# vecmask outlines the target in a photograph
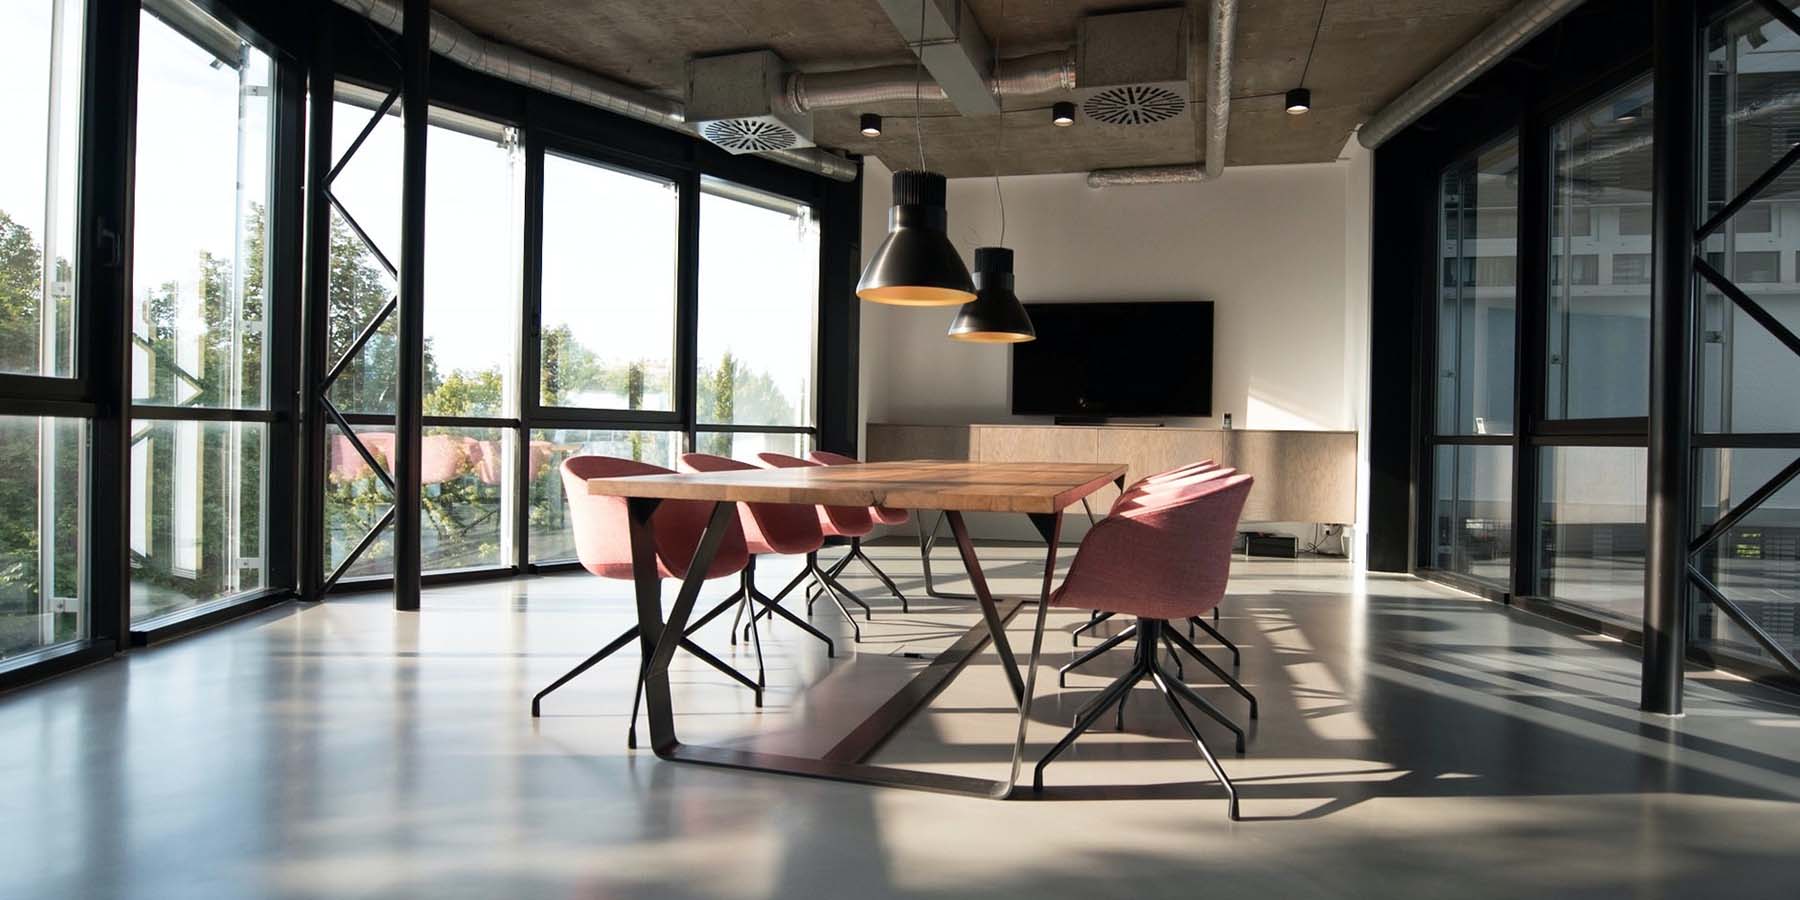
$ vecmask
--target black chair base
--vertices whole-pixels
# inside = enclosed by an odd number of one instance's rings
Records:
[[[845,570],[851,561],[858,561],[883,584],[886,589],[900,602],[903,613],[910,613],[909,600],[899,589],[896,583],[863,549],[861,537],[854,537],[850,539],[848,552],[827,569],[825,573],[835,581]],[[809,603],[814,599],[813,594],[815,588],[809,588]]]
[[[810,576],[812,581],[811,589],[818,590],[817,596],[809,593],[807,597],[807,613],[811,616],[814,601],[820,596],[829,596],[852,629],[853,642],[860,643],[861,637],[860,628],[853,615],[845,605],[842,598],[846,597],[865,611],[865,619],[872,620],[872,612],[869,606],[836,579],[833,574],[818,565],[816,552],[806,554],[805,567],[783,589],[765,603],[765,609],[755,612],[745,627],[747,633],[756,621],[778,613],[792,621],[799,621],[779,606],[780,602]],[[813,634],[818,635],[815,629],[808,628]]]
[[[1224,789],[1228,799],[1228,815],[1233,821],[1240,818],[1238,795],[1229,777],[1198,731],[1181,701],[1186,701],[1235,734],[1237,753],[1241,755],[1247,750],[1244,731],[1214,706],[1176,677],[1168,673],[1158,660],[1158,650],[1166,634],[1177,633],[1161,620],[1139,619],[1134,630],[1126,633],[1136,637],[1135,658],[1132,668],[1108,685],[1098,696],[1077,712],[1075,725],[1037,764],[1034,771],[1034,791],[1043,791],[1045,769],[1109,710],[1116,705],[1122,705],[1134,686],[1144,680],[1151,680],[1181,724]]]
[[[541,701],[548,695],[606,658],[640,637],[640,627],[635,625],[616,637],[600,650],[584,660],[534,696],[531,705],[531,717],[541,717]],[[760,654],[758,680],[752,680],[683,636],[679,643],[679,647],[724,674],[752,690],[757,708],[763,706],[763,690]],[[639,707],[639,702],[644,686],[644,667],[641,663],[634,691],[634,700],[631,721],[628,731],[628,747],[633,749],[637,746],[635,729]]]
[[[728,639],[734,646],[739,642],[738,629],[745,609],[760,604],[763,608],[755,612],[755,616],[779,615],[825,644],[829,657],[835,658],[835,645],[831,638],[779,605],[779,600],[792,590],[809,572],[804,571],[773,599],[756,588],[754,581],[755,557],[751,557],[749,564],[740,576],[740,585],[737,591],[720,602],[690,625],[685,633],[690,636],[729,608],[736,608]],[[753,629],[744,628],[743,639],[755,642],[761,667],[760,638]]]
[[[1180,654],[1184,653],[1199,662],[1249,703],[1249,718],[1258,719],[1259,705],[1254,695],[1245,688],[1239,680],[1216,664],[1202,651],[1168,622],[1160,622],[1155,638],[1168,649],[1176,667],[1174,676],[1179,682],[1184,680]],[[1119,645],[1138,633],[1134,628],[1122,631],[1058,669],[1059,687],[1067,688],[1067,675]],[[1217,634],[1202,619],[1189,619],[1190,630],[1196,622],[1210,634]],[[1216,637],[1233,652],[1235,668],[1237,648],[1221,636]],[[1120,729],[1123,725],[1125,703],[1121,701],[1119,713]]]
[[[1205,620],[1199,617],[1190,617],[1187,621],[1187,636],[1191,641],[1196,635],[1196,627],[1204,631],[1211,637],[1231,652],[1233,659],[1233,668],[1241,667],[1241,654],[1239,648]],[[1077,628],[1072,634],[1072,643],[1078,647],[1080,635],[1091,631],[1100,624],[1113,618],[1115,613],[1095,611],[1087,622]],[[1214,606],[1212,613],[1213,622],[1218,620],[1218,607]],[[1117,644],[1109,641],[1113,646]]]

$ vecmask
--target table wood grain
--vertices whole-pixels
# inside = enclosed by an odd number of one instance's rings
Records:
[[[782,503],[1039,514],[1057,513],[1124,476],[1127,467],[1121,463],[982,463],[934,460],[912,460],[836,466],[751,470],[589,479],[590,494],[642,498]]]

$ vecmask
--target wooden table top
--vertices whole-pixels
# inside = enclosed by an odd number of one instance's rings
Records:
[[[787,503],[844,506],[884,506],[892,508],[1055,514],[1126,474],[1126,465],[1105,463],[982,463],[933,460],[919,460],[841,465],[589,479],[590,494],[644,498]]]

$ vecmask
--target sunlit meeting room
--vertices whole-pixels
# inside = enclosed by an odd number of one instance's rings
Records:
[[[0,898],[592,897],[1777,897],[1800,892],[1800,0],[3,0],[0,13],[0,663]]]

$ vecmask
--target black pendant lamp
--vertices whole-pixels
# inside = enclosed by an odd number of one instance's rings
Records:
[[[869,301],[902,306],[944,306],[962,304],[975,298],[975,287],[968,270],[947,235],[946,180],[940,173],[918,170],[903,170],[893,173],[893,203],[889,215],[889,231],[864,270],[856,288],[856,296]]]
[[[978,343],[1015,343],[1035,340],[1035,331],[1028,314],[1014,292],[1013,250],[1002,247],[983,247],[975,249],[975,272],[976,298],[963,305],[949,328],[948,335],[955,340]]]

